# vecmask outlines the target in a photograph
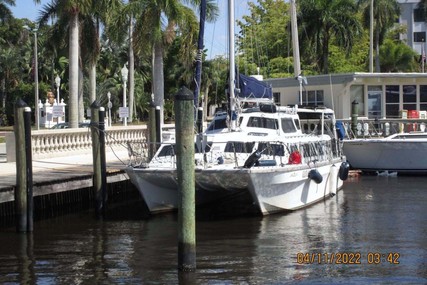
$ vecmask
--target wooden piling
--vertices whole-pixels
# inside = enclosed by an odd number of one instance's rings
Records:
[[[101,218],[103,209],[102,198],[102,178],[101,159],[100,142],[99,119],[99,113],[100,105],[98,101],[94,101],[91,105],[91,133],[92,143],[93,165],[93,190],[95,197],[95,212],[97,218]]]
[[[156,130],[156,142],[158,146],[161,142],[161,118],[160,113],[161,109],[160,106],[156,106],[155,108],[155,112]]]
[[[196,268],[196,247],[195,224],[195,182],[194,159],[194,119],[193,96],[191,91],[185,87],[182,87],[175,96],[176,138],[177,170],[178,188],[180,199],[178,214],[179,229],[178,230],[178,269],[181,271],[194,271]]]
[[[14,128],[16,148],[16,187],[14,193],[16,220],[16,228],[17,232],[27,232],[29,224],[28,217],[28,203],[27,188],[29,182],[27,178],[28,172],[26,152],[26,144],[25,137],[26,133],[25,126],[24,111],[27,105],[24,101],[18,100],[15,105],[15,123]]]
[[[351,117],[351,129],[355,137],[357,136],[357,130],[358,112],[358,104],[357,100],[355,100],[352,102]]]
[[[26,171],[27,191],[26,189],[27,195],[27,231],[32,233],[33,229],[33,218],[34,214],[33,213],[34,209],[33,190],[33,178],[32,155],[31,132],[31,109],[27,106],[24,110],[24,116],[25,138],[25,145],[26,167]]]
[[[101,162],[100,160],[101,180],[101,185],[102,207],[102,213],[104,217],[106,212],[107,206],[107,174],[106,163],[105,140],[105,111],[104,107],[100,107],[99,112],[99,134],[100,152],[100,156]]]
[[[155,106],[152,102],[150,105],[149,118],[149,143],[150,141],[149,148],[149,157],[150,161],[151,159],[154,155],[157,149],[156,140],[156,121],[155,110]]]

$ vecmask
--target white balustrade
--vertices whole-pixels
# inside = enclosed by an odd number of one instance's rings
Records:
[[[63,156],[79,154],[91,153],[92,143],[90,128],[79,128],[77,129],[54,129],[34,131],[32,133],[32,137],[33,159],[47,158],[57,156]],[[112,127],[105,130],[106,146],[106,151],[111,151],[112,146],[117,149],[122,148],[124,151],[127,147],[127,143],[142,142],[146,141],[147,133],[147,129],[145,125],[140,125],[142,126]]]

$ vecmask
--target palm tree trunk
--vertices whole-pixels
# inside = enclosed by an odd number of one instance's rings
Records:
[[[160,121],[163,126],[164,112],[164,82],[163,59],[163,47],[162,43],[154,43],[153,56],[153,84],[154,102],[155,106],[160,106],[160,117],[161,115]]]
[[[69,124],[70,128],[78,128],[78,93],[79,61],[78,57],[79,39],[79,33],[78,12],[71,15],[70,23],[69,42],[69,104],[68,102],[69,110]]]
[[[375,46],[376,51],[375,58],[376,68],[376,72],[379,73],[380,71],[380,65],[379,48],[379,30],[377,27],[376,32],[376,37],[375,42],[376,48]]]
[[[133,118],[134,104],[134,89],[135,85],[134,80],[134,60],[133,41],[132,37],[133,31],[133,17],[130,17],[129,34],[129,117],[127,121],[132,122]]]
[[[83,122],[84,120],[84,116],[85,112],[84,108],[83,91],[83,83],[84,79],[83,68],[80,68],[79,71],[79,80],[78,87],[79,85],[78,102],[78,111],[79,109],[78,116],[78,122]]]
[[[91,104],[95,101],[97,96],[96,95],[96,63],[92,63],[90,64],[89,73],[89,79],[90,97],[90,104]]]

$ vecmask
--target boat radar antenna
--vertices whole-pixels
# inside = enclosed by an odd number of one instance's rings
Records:
[[[301,72],[296,78],[299,82],[299,93],[300,105],[302,105],[302,96],[303,86],[307,85],[307,79],[304,75],[303,77],[303,72]]]

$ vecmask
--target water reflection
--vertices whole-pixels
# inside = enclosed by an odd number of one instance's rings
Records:
[[[426,178],[388,177],[364,177],[359,181],[345,183],[344,190],[334,197],[303,210],[264,217],[240,217],[212,219],[199,219],[197,223],[197,271],[193,273],[177,273],[177,214],[155,216],[148,218],[121,214],[102,221],[93,218],[93,213],[86,213],[38,222],[34,225],[34,233],[29,235],[16,234],[13,229],[5,229],[0,236],[0,283],[19,284],[222,284],[344,283],[348,284],[371,283],[383,284],[398,283],[427,283],[427,234],[425,206],[427,202]],[[301,263],[297,259],[297,253],[312,255],[330,256],[334,253],[361,253],[360,264],[326,264],[325,259],[316,259]],[[369,264],[367,258],[369,252],[387,253],[396,252],[400,254],[399,264],[390,264],[384,260],[379,264]],[[135,205],[137,212],[141,205]]]

